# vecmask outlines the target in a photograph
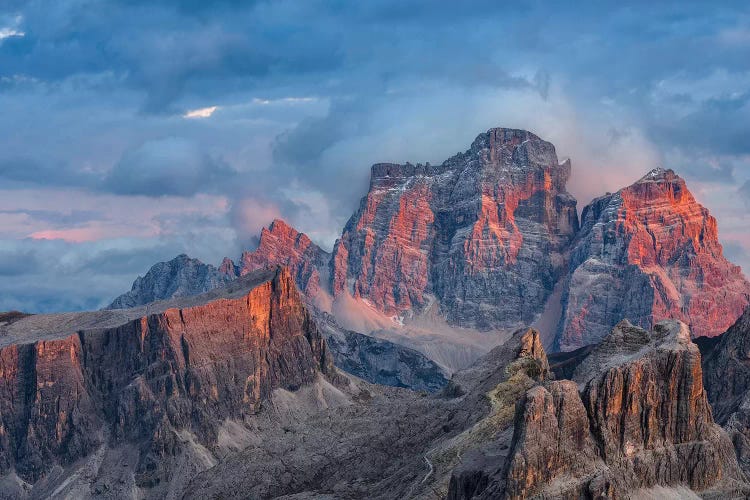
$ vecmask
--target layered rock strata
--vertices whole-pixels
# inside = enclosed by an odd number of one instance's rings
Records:
[[[240,419],[255,412],[276,387],[293,390],[311,383],[321,374],[336,375],[324,340],[307,311],[290,274],[282,269],[251,274],[234,282],[231,287],[188,299],[179,299],[123,311],[31,316],[0,327],[0,474],[14,473],[28,484],[36,483],[55,466],[67,467],[99,450],[129,445],[137,447],[137,457],[131,466],[137,487],[149,489],[170,481],[187,446],[186,435],[198,448],[216,445],[220,424],[227,419]]]
[[[584,208],[580,232],[571,250],[570,269],[563,295],[563,312],[554,348],[565,351],[596,343],[604,337],[613,325],[625,318],[647,329],[662,319],[678,319],[689,325],[694,336],[716,336],[725,331],[741,314],[750,301],[750,284],[743,276],[740,269],[726,260],[718,238],[716,221],[703,206],[696,201],[683,180],[671,170],[655,169],[634,184],[615,193],[598,198]]]
[[[441,312],[452,324],[486,329],[515,327],[531,323],[541,311],[562,268],[562,252],[578,228],[576,202],[564,188],[570,174],[570,162],[559,163],[553,145],[528,132],[509,129],[492,129],[477,137],[468,151],[456,155],[439,166],[404,164],[377,164],[373,166],[369,191],[348,223],[334,249],[332,283],[334,295],[348,294],[365,300],[386,314],[397,315],[422,309],[432,295],[438,298]]]
[[[482,451],[453,473],[449,498],[627,498],[633,491],[646,491],[656,487],[677,488],[685,486],[708,497],[742,497],[750,492],[737,462],[729,437],[713,420],[703,384],[699,349],[692,342],[686,325],[676,321],[658,323],[651,333],[623,321],[579,363],[572,381],[551,381],[531,387],[517,404],[511,439],[507,435],[493,443],[484,444]]]

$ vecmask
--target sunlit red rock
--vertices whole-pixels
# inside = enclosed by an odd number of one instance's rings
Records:
[[[233,283],[232,288],[205,298],[178,299],[138,309],[32,316],[0,327],[0,475],[14,471],[32,484],[55,465],[68,465],[106,444],[136,443],[143,449],[135,470],[139,484],[148,488],[169,479],[173,464],[168,457],[178,455],[185,442],[179,435],[183,430],[192,434],[205,447],[216,443],[219,424],[228,418],[240,418],[251,413],[277,388],[296,389],[315,380],[320,373],[336,376],[324,339],[309,314],[288,270],[281,269],[252,274]]]
[[[527,131],[509,129],[493,129],[477,137],[470,149],[451,158],[439,166],[380,164],[373,165],[369,192],[348,224],[334,250],[332,287],[335,296],[346,292],[368,301],[386,314],[399,314],[424,307],[432,295],[438,298],[442,312],[451,324],[483,328],[512,327],[531,322],[541,311],[562,269],[562,252],[578,228],[576,201],[566,192],[565,185],[570,174],[570,162],[559,163],[553,146]]]
[[[725,259],[718,238],[716,221],[703,206],[696,201],[683,180],[671,170],[655,169],[633,185],[595,200],[583,210],[581,231],[571,252],[570,274],[563,298],[564,312],[556,344],[562,350],[570,350],[599,341],[612,326],[624,318],[647,328],[663,319],[678,319],[690,325],[693,336],[716,336],[725,331],[741,314],[750,301],[750,285],[743,276],[740,269]]]
[[[289,269],[301,291],[309,297],[317,295],[321,288],[328,288],[328,263],[330,255],[312,242],[308,236],[299,232],[280,219],[275,219],[268,227],[262,229],[258,246],[255,250],[243,252],[239,265],[239,274],[243,275],[259,270],[277,266],[283,266]]]

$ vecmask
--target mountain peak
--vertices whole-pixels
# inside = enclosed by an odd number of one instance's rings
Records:
[[[321,270],[326,268],[328,260],[328,254],[317,245],[311,241],[307,235],[298,231],[280,218],[275,218],[268,227],[262,229],[259,245],[255,250],[242,252],[239,275],[243,275],[256,270],[276,265],[289,267],[299,286],[309,297],[315,295],[319,291]]]
[[[725,258],[719,240],[716,219],[694,198],[683,179],[670,169],[656,168],[634,183],[614,194],[598,198],[584,208],[580,233],[572,251],[570,288],[566,292],[563,317],[558,329],[557,348],[568,351],[602,340],[608,327],[625,317],[641,328],[650,328],[658,321],[668,319],[680,320],[688,324],[694,336],[716,336],[725,330],[740,316],[750,300],[750,285],[738,269]]]
[[[661,167],[656,167],[650,171],[634,184],[639,184],[653,182],[669,182],[680,181],[684,182],[682,178],[671,169],[665,169]]]

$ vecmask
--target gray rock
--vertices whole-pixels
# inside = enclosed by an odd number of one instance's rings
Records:
[[[422,310],[430,295],[438,297],[441,312],[451,324],[482,329],[502,328],[511,329],[531,323],[541,312],[563,268],[563,252],[578,228],[576,201],[564,188],[570,173],[570,162],[559,163],[553,145],[526,131],[498,128],[479,135],[468,150],[451,158],[439,166],[419,165],[377,164],[373,166],[369,191],[348,223],[334,249],[332,287],[335,296],[345,293],[365,299],[387,315]]]
[[[407,388],[417,391],[435,392],[441,389],[447,384],[448,380],[439,366],[419,352],[398,344],[341,328],[329,313],[316,313],[316,320],[332,354],[336,367],[369,382],[389,386]]]
[[[138,277],[133,284],[130,291],[117,297],[107,308],[112,309],[124,309],[143,305],[156,301],[176,297],[183,297],[200,294],[222,286],[237,277],[231,267],[227,267],[225,262],[222,268],[228,272],[223,272],[213,266],[182,254],[167,262],[156,263],[143,277]]]

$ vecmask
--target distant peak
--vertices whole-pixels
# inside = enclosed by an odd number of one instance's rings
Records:
[[[272,232],[279,231],[279,230],[283,231],[287,231],[291,230],[297,232],[294,228],[290,226],[287,222],[280,218],[275,218],[271,223],[268,228]]]
[[[637,183],[675,181],[673,180],[682,179],[671,169],[665,169],[661,167],[657,167],[648,172],[647,174],[637,181]]]
[[[542,141],[538,136],[526,130],[498,127],[489,129],[486,133],[481,133],[477,136],[472,145],[473,148],[489,147],[494,144],[511,145],[517,145],[527,141]]]
[[[486,133],[488,135],[495,135],[496,137],[511,138],[517,137],[525,139],[540,139],[537,135],[527,130],[521,129],[517,129],[501,127],[494,127],[489,129]]]

